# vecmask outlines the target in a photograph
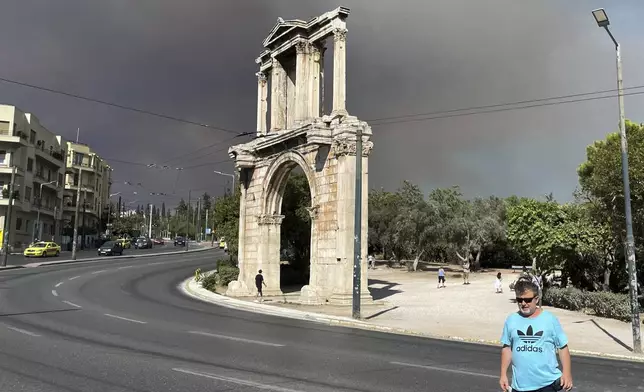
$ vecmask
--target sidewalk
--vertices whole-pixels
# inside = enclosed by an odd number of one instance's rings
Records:
[[[495,273],[470,274],[470,285],[464,285],[460,274],[447,271],[447,288],[436,289],[437,275],[435,271],[411,272],[379,266],[377,270],[369,270],[369,287],[376,304],[362,306],[362,321],[351,319],[351,307],[309,306],[283,302],[295,297],[267,298],[264,303],[255,303],[253,298],[230,298],[205,290],[190,278],[180,286],[185,293],[202,300],[233,308],[338,325],[343,325],[373,330],[498,345],[503,324],[507,315],[517,310],[516,304],[512,302],[514,295],[507,286],[519,275],[502,269],[504,293],[497,295],[494,290]],[[633,354],[630,347],[632,343],[631,324],[623,322],[549,307],[543,307],[557,316],[569,337],[571,351],[578,354],[644,361],[644,357]]]

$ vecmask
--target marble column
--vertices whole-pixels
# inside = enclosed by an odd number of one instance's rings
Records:
[[[310,73],[310,55],[311,50],[309,42],[305,41],[301,41],[296,44],[296,78],[295,83],[296,87],[295,112],[295,122],[304,121],[311,117],[310,114],[310,83],[309,79]]]
[[[271,125],[270,130],[273,131],[285,129],[287,124],[287,76],[286,71],[283,66],[278,60],[274,58],[271,70],[271,113],[270,117]]]
[[[347,30],[344,28],[339,28],[334,30],[334,57],[333,62],[334,66],[333,73],[333,109],[332,114],[337,115],[347,115],[346,104],[346,38]]]
[[[319,82],[320,90],[320,105],[319,112],[321,116],[325,116],[325,81],[324,64],[325,58],[326,46],[322,46],[320,50],[320,59],[319,63],[320,69],[319,76],[320,74],[320,84]]]
[[[261,215],[258,220],[261,238],[259,260],[255,266],[257,271],[253,271],[253,278],[259,269],[262,269],[266,284],[264,291],[265,296],[271,296],[282,295],[280,287],[280,272],[281,224],[284,218],[284,215]]]
[[[256,75],[258,79],[258,103],[257,114],[257,136],[262,136],[266,134],[267,129],[267,80],[265,74],[262,72],[257,72]]]
[[[311,44],[311,53],[309,61],[310,68],[309,71],[309,81],[310,85],[309,89],[310,105],[310,117],[320,117],[320,76],[322,56],[321,49],[317,44]]]

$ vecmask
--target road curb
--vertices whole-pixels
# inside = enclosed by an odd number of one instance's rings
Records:
[[[379,325],[364,321],[355,320],[347,317],[327,315],[323,314],[279,307],[244,301],[212,292],[203,288],[192,276],[178,284],[178,289],[186,295],[199,300],[228,308],[275,316],[314,322],[331,326],[339,326],[400,335],[467,343],[498,347],[502,344],[499,340],[490,340],[444,335],[436,335],[408,329]],[[644,362],[644,356],[622,355],[571,349],[571,353],[577,356],[639,362]],[[208,271],[203,274],[213,273]]]
[[[133,259],[157,256],[164,256],[178,254],[192,253],[212,250],[215,248],[200,248],[198,249],[193,249],[186,251],[173,251],[154,253],[135,255],[113,256],[96,257],[73,260],[67,260],[27,264],[19,267],[26,268],[44,267],[87,262],[91,261],[108,260],[112,260]]]
[[[0,267],[0,271],[9,270],[24,268],[26,268],[25,267],[21,265],[19,266],[12,266]]]

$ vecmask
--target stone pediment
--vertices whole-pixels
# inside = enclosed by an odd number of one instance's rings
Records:
[[[305,21],[296,19],[292,20],[284,20],[280,17],[272,29],[267,37],[263,42],[263,46],[266,48],[270,48],[275,42],[282,38],[290,39],[299,34],[305,37],[308,37],[308,32],[316,28],[329,22],[338,17],[345,19],[349,14],[350,10],[345,7],[339,7],[336,9],[311,19],[305,23]]]

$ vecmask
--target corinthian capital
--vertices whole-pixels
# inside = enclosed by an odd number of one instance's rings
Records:
[[[264,72],[257,72],[256,75],[258,79],[258,82],[261,83],[266,82],[266,76]]]
[[[337,28],[333,30],[334,37],[334,41],[346,41],[346,39],[347,29],[343,28]]]
[[[309,42],[305,41],[300,41],[295,44],[296,53],[299,54],[306,54],[310,53],[311,48],[311,44]]]

